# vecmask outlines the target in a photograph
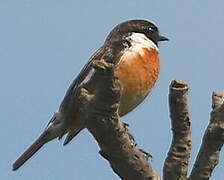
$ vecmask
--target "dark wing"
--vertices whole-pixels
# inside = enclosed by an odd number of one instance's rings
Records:
[[[112,63],[117,64],[120,58],[123,53],[125,48],[127,48],[125,44],[121,41],[115,41],[117,42],[106,43],[99,49],[97,50],[87,63],[83,68],[80,73],[72,83],[67,91],[65,96],[60,106],[60,110],[65,110],[69,107],[70,103],[74,103],[74,99],[73,99],[78,91],[78,89],[87,76],[90,74],[93,69],[92,65],[94,61],[98,61],[103,59],[108,62]]]
[[[73,97],[74,93],[76,93],[77,89],[82,82],[84,81],[85,77],[89,74],[92,69],[92,63],[97,60],[100,60],[102,55],[103,55],[105,50],[104,46],[101,47],[101,48],[97,50],[86,64],[83,68],[79,74],[73,81],[66,93],[64,98],[60,106],[60,108],[63,112],[63,109],[66,109],[70,103],[70,98]]]

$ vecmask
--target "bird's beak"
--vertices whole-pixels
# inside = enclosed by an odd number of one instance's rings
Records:
[[[163,36],[159,36],[158,39],[158,41],[169,41],[169,39]]]

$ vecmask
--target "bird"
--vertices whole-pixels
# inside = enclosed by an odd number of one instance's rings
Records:
[[[79,99],[79,90],[81,86],[85,86],[88,90],[93,91],[98,88],[94,82],[93,76],[95,71],[94,67],[94,63],[101,60],[104,60],[115,65],[114,74],[120,82],[121,88],[121,95],[119,105],[118,113],[120,117],[125,115],[137,107],[146,97],[151,91],[158,77],[160,69],[159,50],[158,43],[161,41],[168,41],[168,38],[161,36],[157,27],[157,26],[147,20],[141,19],[135,19],[123,22],[114,27],[105,40],[103,44],[90,58],[77,77],[73,81],[69,87],[57,111],[53,115],[43,132],[37,139],[12,165],[12,170],[16,170],[19,168],[39,150],[42,146],[52,140],[57,138],[61,139],[66,133],[67,135],[63,144],[64,145],[68,144],[79,132],[85,128],[85,123],[80,114],[78,97]]]

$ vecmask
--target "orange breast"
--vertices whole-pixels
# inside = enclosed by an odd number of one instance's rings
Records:
[[[119,115],[122,116],[134,109],[137,105],[141,103],[150,91],[154,85],[158,77],[160,67],[159,60],[158,52],[154,49],[142,48],[139,52],[129,51],[122,56],[117,69],[116,68],[115,74],[119,79],[122,86],[122,92],[120,106],[119,111]]]

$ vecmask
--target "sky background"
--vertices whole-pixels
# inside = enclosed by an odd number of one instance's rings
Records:
[[[224,87],[223,79],[224,57],[223,35],[224,31],[224,0],[213,1],[209,0],[190,0],[186,1],[174,0],[156,0],[152,1],[146,0],[116,0],[112,1],[98,0],[94,1],[90,0],[47,0],[0,0],[0,80],[1,84],[0,97],[1,131],[0,180],[61,180],[70,179],[85,180],[89,179],[100,180],[119,180],[118,176],[112,171],[107,161],[98,154],[99,148],[91,135],[85,130],[75,140],[64,148],[61,142],[57,140],[50,142],[19,170],[15,172],[11,171],[11,166],[13,162],[39,135],[52,115],[57,109],[69,85],[92,54],[101,46],[110,30],[119,23],[131,19],[146,19],[152,21],[159,27],[161,34],[169,37],[170,41],[160,44],[161,69],[160,77],[155,87],[149,97],[134,111],[122,119],[130,124],[130,130],[136,139],[139,147],[151,153],[153,157],[150,163],[160,174],[171,142],[171,133],[167,99],[169,83],[174,79],[183,80],[189,83],[190,88],[189,95],[189,105],[192,128],[193,143],[191,158],[191,167],[201,142],[202,135],[208,123],[211,109],[211,97],[212,91],[223,91]],[[211,180],[222,180],[224,176],[224,149],[221,154],[219,165],[214,171]]]

